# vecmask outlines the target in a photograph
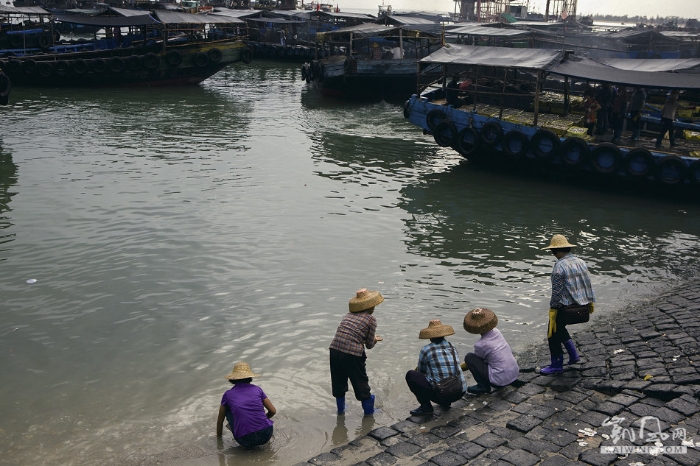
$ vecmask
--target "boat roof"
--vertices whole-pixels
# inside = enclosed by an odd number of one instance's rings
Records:
[[[339,18],[356,19],[360,19],[368,21],[372,21],[376,19],[373,15],[360,13],[351,13],[335,12],[313,11],[309,11],[308,14],[311,15],[325,16],[335,18]]]
[[[463,26],[453,27],[446,29],[445,34],[454,35],[460,34],[496,37],[505,37],[532,36],[533,32],[529,30],[502,28],[487,27],[474,25],[470,25],[468,26]]]
[[[600,59],[599,62],[607,66],[619,69],[640,71],[655,72],[680,71],[696,69],[700,67],[700,59]]]
[[[0,13],[5,14],[30,15],[52,15],[49,11],[37,6],[19,7],[0,5]]]
[[[388,26],[372,23],[364,23],[362,24],[337,29],[323,33],[316,33],[320,36],[327,34],[335,34],[352,33],[357,36],[370,36],[385,33],[393,30],[397,30],[397,28],[393,26]]]
[[[479,46],[449,44],[419,61],[423,63],[477,65],[512,68],[545,69],[561,58],[560,52],[555,50]]]
[[[261,14],[261,10],[247,9],[238,10],[234,9],[224,8],[218,8],[214,8],[213,13],[214,14],[222,16],[228,16],[238,18],[242,18],[258,16]]]
[[[688,73],[676,73],[657,71],[643,71],[614,68],[586,58],[579,61],[567,60],[550,67],[548,71],[560,75],[592,81],[641,87],[665,89],[700,89],[700,74]]]
[[[379,18],[380,21],[390,24],[407,25],[434,25],[439,23],[433,20],[427,18],[411,16],[389,15],[391,16],[387,16]]]
[[[158,20],[164,24],[246,24],[242,19],[224,15],[212,14],[195,14],[175,11],[163,10],[155,10],[155,14]]]
[[[298,19],[297,20],[285,18],[277,17],[253,17],[249,18],[245,18],[246,21],[262,23],[288,24],[307,24],[307,21],[302,20]]]
[[[142,10],[129,10],[117,8],[109,8],[104,14],[92,15],[71,14],[65,15],[59,14],[55,16],[56,20],[63,23],[97,26],[119,27],[138,26],[157,24],[159,22],[149,14],[150,12]]]

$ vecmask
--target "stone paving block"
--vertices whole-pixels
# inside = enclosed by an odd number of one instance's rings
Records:
[[[481,421],[467,415],[457,418],[449,422],[448,425],[454,426],[463,429],[473,426],[480,423]]]
[[[526,385],[518,389],[518,392],[530,396],[539,394],[544,392],[545,388],[537,385],[531,384],[530,385]]]
[[[370,466],[385,466],[392,465],[397,463],[397,459],[392,455],[386,452],[382,452],[364,461]]]
[[[368,435],[380,441],[399,434],[400,432],[389,427],[379,427],[379,428],[372,430]]]
[[[460,427],[447,425],[448,426],[442,426],[436,427],[430,430],[430,434],[431,433],[442,439],[444,439],[454,435],[458,433],[462,430]]]
[[[469,462],[469,466],[495,466],[496,462],[497,461],[488,458],[484,456],[483,456]]]
[[[511,464],[518,466],[533,466],[540,461],[539,457],[533,454],[521,449],[517,449],[510,452],[500,459]]]
[[[606,466],[610,464],[617,460],[617,455],[611,454],[601,454],[599,450],[595,449],[585,451],[579,455],[579,459],[581,462],[595,466]]]
[[[489,402],[488,407],[492,410],[500,412],[505,411],[512,409],[513,405],[514,404],[504,400],[496,400],[490,403]]]
[[[555,394],[555,399],[563,400],[571,403],[575,405],[587,399],[589,395],[575,390]]]
[[[667,408],[663,407],[658,409],[652,413],[652,416],[657,417],[657,418],[670,424],[676,424],[681,421],[685,419],[685,416],[677,412]]]
[[[450,446],[450,450],[460,456],[470,460],[478,456],[486,450],[485,448],[473,442],[467,441]]]
[[[687,395],[684,395],[671,401],[666,404],[667,407],[682,414],[687,417],[692,415],[700,411],[700,407],[698,404],[698,400],[691,397]]]
[[[641,391],[648,396],[661,399],[667,401],[669,401],[674,398],[678,397],[677,390],[678,386],[675,384],[652,384]]]
[[[492,449],[507,443],[507,440],[492,433],[486,433],[473,440],[473,442],[486,448]]]
[[[516,404],[526,400],[530,397],[529,396],[523,393],[518,393],[520,392],[514,390],[509,393],[505,395],[504,400]]]
[[[642,390],[652,384],[651,383],[651,382],[643,380],[644,379],[635,379],[624,384],[624,388],[630,390],[642,391]]]
[[[436,443],[440,441],[440,438],[431,433],[423,433],[425,434],[420,434],[410,437],[408,441],[417,445],[423,448]]]
[[[558,412],[557,410],[551,407],[543,405],[538,405],[526,413],[543,420],[548,418]]]
[[[593,409],[598,412],[605,414],[608,416],[612,416],[617,414],[623,410],[624,408],[622,405],[608,401],[598,405]]]
[[[446,451],[430,458],[430,462],[438,465],[439,466],[460,466],[468,463],[466,458],[451,451]]]
[[[561,447],[565,447],[578,439],[577,435],[567,431],[561,430],[557,430],[552,433],[549,439],[553,443]],[[572,431],[575,426],[572,425]]]
[[[700,465],[700,450],[688,448],[687,453],[685,454],[673,455],[673,459],[678,463],[684,466],[695,466]]]
[[[409,432],[415,430],[415,423],[412,422],[407,420],[404,420],[392,425],[391,428],[397,431],[402,433]]]
[[[529,431],[536,426],[543,422],[540,419],[530,415],[524,414],[510,421],[506,425],[508,428],[519,431],[524,433]]]
[[[511,451],[512,451],[512,449],[505,446],[500,446],[487,452],[486,456],[491,459],[495,460],[499,460],[504,456]]]
[[[629,406],[639,401],[639,397],[623,394],[618,394],[609,399],[608,402],[615,403],[621,405],[625,407]]]
[[[583,449],[579,446],[577,442],[575,442],[565,447],[561,450],[558,453],[572,460],[577,460]]]
[[[570,460],[563,456],[558,455],[554,455],[547,458],[540,463],[540,466],[566,466],[570,464]]]
[[[594,411],[590,411],[582,414],[578,417],[579,420],[590,425],[598,427],[607,419],[610,415],[603,413]]]
[[[340,457],[332,453],[323,453],[312,458],[308,462],[315,465],[322,465],[334,463],[338,462],[340,459]]]
[[[690,375],[686,375],[676,376],[672,377],[672,381],[676,384],[681,385],[696,384],[700,384],[700,374],[696,374],[692,375],[688,374]]]
[[[386,451],[390,454],[399,458],[403,458],[411,456],[416,454],[421,451],[421,447],[412,443],[404,441],[389,447]]]

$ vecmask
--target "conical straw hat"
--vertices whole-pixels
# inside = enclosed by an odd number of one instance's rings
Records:
[[[429,339],[447,336],[452,335],[455,333],[452,327],[448,325],[442,324],[439,319],[434,319],[429,322],[429,326],[421,330],[419,334],[419,339]]]
[[[487,308],[476,308],[468,312],[464,319],[463,326],[466,331],[473,334],[482,334],[491,330],[497,326],[498,319],[494,312]]]
[[[356,296],[349,301],[349,311],[353,313],[360,312],[372,308],[381,303],[384,299],[378,291],[369,291],[364,288],[356,291]]]
[[[565,236],[560,234],[555,234],[552,238],[549,246],[542,248],[545,249],[554,249],[571,247],[575,247],[577,245],[570,244]]]
[[[248,363],[244,362],[240,362],[235,365],[233,369],[224,379],[231,380],[239,380],[256,377],[259,377],[259,374],[253,373]]]

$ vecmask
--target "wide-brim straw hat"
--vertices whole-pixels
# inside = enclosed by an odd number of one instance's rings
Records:
[[[419,339],[431,339],[436,338],[443,337],[455,334],[454,330],[450,325],[442,324],[440,320],[434,319],[429,322],[429,326],[421,330],[419,334]]]
[[[369,291],[364,288],[356,291],[356,296],[349,301],[349,311],[354,313],[363,311],[372,308],[384,301],[384,297],[377,291]]]
[[[494,312],[487,308],[477,308],[468,312],[465,317],[463,322],[463,326],[466,331],[473,334],[482,334],[487,332],[496,327],[498,323],[498,319]]]
[[[239,380],[256,377],[258,377],[261,375],[253,373],[248,363],[244,362],[240,362],[235,365],[233,369],[224,379],[231,380]]]
[[[554,249],[571,247],[575,247],[575,244],[570,244],[565,236],[560,234],[555,234],[552,238],[549,246],[542,248],[543,249]]]

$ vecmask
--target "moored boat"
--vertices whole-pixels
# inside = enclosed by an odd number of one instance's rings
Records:
[[[625,139],[612,144],[610,134],[589,136],[582,124],[583,115],[576,108],[583,90],[590,85],[607,84],[642,87],[661,96],[670,90],[685,90],[688,95],[700,89],[700,76],[693,73],[670,73],[662,71],[640,71],[644,66],[626,65],[636,70],[616,68],[585,59],[577,60],[569,54],[555,51],[460,45],[449,45],[420,61],[420,70],[442,69],[443,78],[432,85],[422,87],[404,105],[404,116],[413,124],[423,129],[424,133],[432,135],[438,145],[454,149],[473,163],[504,171],[527,171],[533,169],[583,180],[643,187],[655,186],[700,196],[700,145],[689,137],[673,147],[662,141],[660,145],[655,140],[659,132],[653,125],[660,120],[652,115],[644,115],[649,131],[639,140]],[[674,125],[690,134],[700,132],[700,126],[692,121]],[[464,90],[447,84],[448,76],[455,75],[470,85]],[[561,96],[560,106],[545,103],[547,93]],[[651,63],[646,69],[661,69]]]
[[[81,24],[99,28],[103,33],[89,38],[62,40],[51,37],[50,42],[39,47],[27,46],[1,51],[0,65],[17,86],[69,86],[82,87],[197,84],[230,64],[241,61],[247,63],[252,59],[252,53],[243,40],[244,23],[236,18],[206,14],[193,14],[163,10],[147,11],[110,8],[106,14],[95,16],[73,15],[58,15],[53,20],[67,24]]]

